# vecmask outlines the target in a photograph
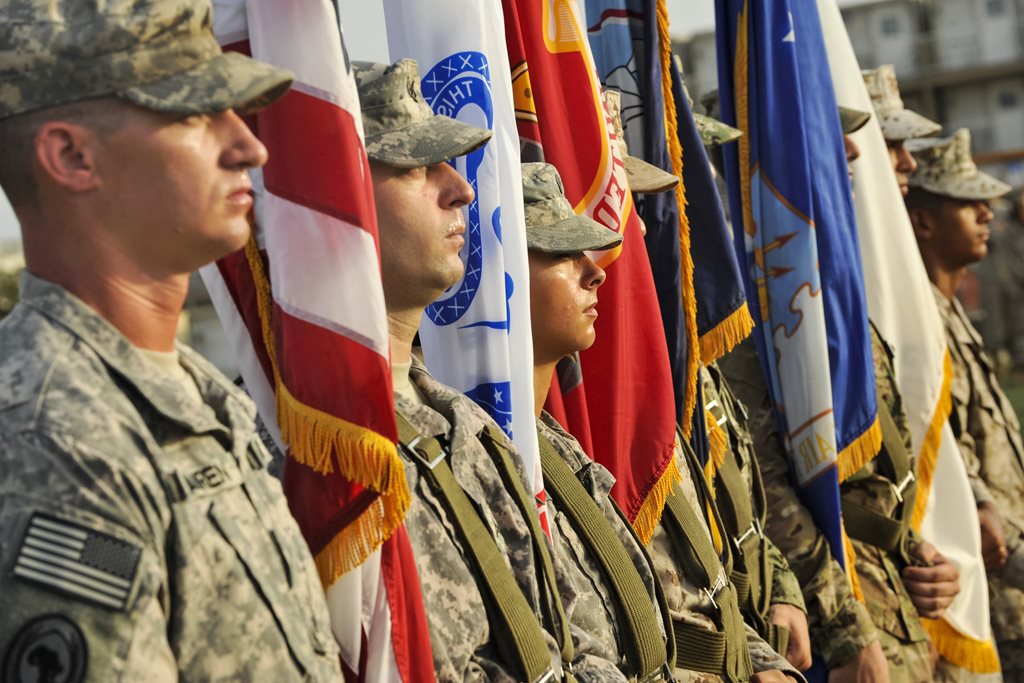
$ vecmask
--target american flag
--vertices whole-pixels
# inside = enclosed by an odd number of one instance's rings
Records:
[[[133,584],[141,553],[138,546],[86,527],[44,514],[36,513],[31,518],[16,559],[13,574],[22,579],[107,607],[119,610],[126,606]]]

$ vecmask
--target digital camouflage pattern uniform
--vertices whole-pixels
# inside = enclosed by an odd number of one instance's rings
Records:
[[[265,470],[270,457],[256,434],[252,401],[208,363],[185,346],[178,346],[182,365],[198,389],[200,403],[175,378],[162,373],[106,321],[64,289],[25,272],[20,303],[0,325],[0,555],[0,649],[5,662],[3,681],[60,680],[221,680],[340,681],[339,661],[318,574],[277,482]]]
[[[616,601],[599,565],[567,516],[561,512],[549,494],[548,509],[553,524],[552,537],[556,559],[564,568],[574,587],[575,603],[566,605],[571,621],[593,637],[600,656],[624,667],[621,617],[616,614]],[[579,479],[595,501],[624,547],[643,581],[652,602],[659,607],[654,572],[646,554],[635,535],[626,525],[625,519],[616,510],[609,493],[616,480],[607,469],[589,458],[575,439],[569,434],[546,412],[537,419],[538,435],[549,440],[559,456]],[[659,620],[658,627],[663,626],[663,621]]]
[[[953,368],[951,426],[958,442],[977,502],[993,501],[1002,518],[1009,559],[1004,569],[988,576],[991,620],[1005,680],[1024,680],[1024,544],[1021,537],[1024,532],[1024,454],[1018,418],[998,382],[993,362],[986,353],[982,339],[955,298],[949,299],[933,284],[933,291],[944,325]],[[973,160],[970,132],[960,128],[951,137],[912,141],[908,146],[918,163],[918,168],[909,181],[912,188],[925,190],[939,196],[968,201],[995,199],[1008,193],[1011,187],[977,168]]]
[[[486,607],[462,541],[448,519],[449,513],[402,449],[406,462],[406,474],[413,496],[405,521],[416,559],[428,621],[437,681],[515,681],[498,653],[490,629]],[[538,618],[544,624],[538,560],[534,557],[531,531],[479,437],[492,419],[470,399],[432,378],[420,361],[414,358],[409,378],[425,402],[423,406],[396,394],[396,408],[423,436],[441,436],[448,445],[448,461],[456,479],[473,504],[510,566],[518,584]],[[574,675],[579,682],[625,681],[615,662],[602,658],[602,643],[574,625],[571,629],[575,648]],[[581,596],[556,556],[554,559],[559,591],[570,620]],[[545,631],[555,672],[561,670],[561,655],[555,639]],[[527,481],[518,452],[507,442],[523,484]]]
[[[746,408],[737,401],[717,364],[713,363],[700,369],[705,408],[724,420],[720,426],[727,441],[727,457],[733,457],[738,466],[749,497],[753,502],[754,473],[752,469],[758,466],[751,437],[747,425]],[[794,606],[807,613],[799,582],[782,553],[769,538],[765,545],[772,571],[771,585],[766,587],[771,595],[770,604],[788,604]],[[715,496],[720,483],[717,477],[712,483],[712,491]],[[730,529],[735,539],[747,531]],[[760,515],[760,511],[755,511],[755,516]]]
[[[931,681],[933,672],[928,637],[921,624],[919,615],[900,577],[910,551],[921,539],[908,529],[902,552],[893,553],[858,540],[850,533],[855,555],[855,567],[867,609],[878,632],[880,643],[887,659],[893,683],[911,683]],[[900,505],[891,479],[880,471],[880,458],[875,458],[840,485],[842,501],[852,501],[887,517],[895,516]],[[880,410],[888,410],[900,433],[908,453],[913,457],[910,433],[896,381],[892,351],[872,324],[871,339]],[[916,457],[910,469],[916,474]]]
[[[764,382],[759,358],[752,338],[748,338],[717,362],[735,395],[749,410],[749,430],[763,478],[769,513],[765,532],[786,558],[800,583],[807,610],[812,649],[823,658],[830,669],[850,662],[858,652],[879,638],[866,607],[856,600],[846,574],[832,556],[828,542],[818,529],[809,511],[803,506],[791,481],[788,459],[775,419],[774,410]]]
[[[661,583],[672,620],[684,622],[712,631],[718,630],[713,620],[717,609],[709,596],[698,588],[682,569],[684,565],[670,539],[664,521],[657,526],[647,549]],[[744,624],[748,649],[754,672],[779,670],[798,681],[803,681],[804,677],[750,627]],[[697,516],[703,530],[710,541],[711,535],[694,482],[689,475],[690,470],[681,450],[677,445],[676,462],[683,477],[674,495],[681,495],[692,510],[702,511]],[[717,675],[674,668],[674,675],[676,683],[721,683],[722,677]],[[719,566],[719,576],[725,580],[725,568]]]
[[[991,617],[1005,680],[1024,680],[1024,513],[1024,454],[1017,415],[1000,387],[992,361],[985,351],[981,337],[969,320],[959,301],[947,299],[939,289],[932,287],[945,326],[953,367],[952,395],[953,409],[950,419],[978,502],[988,500],[994,502],[1002,518],[1009,559],[1006,566],[997,573],[988,575]]]

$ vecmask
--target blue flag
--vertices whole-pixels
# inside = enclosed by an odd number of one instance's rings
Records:
[[[755,337],[801,497],[830,543],[833,554],[845,567],[838,484],[877,453],[881,439],[876,413],[874,375],[859,250],[841,129],[815,0],[716,0],[719,77],[723,120],[745,131],[738,148],[726,149],[725,157],[737,252],[744,265],[747,291],[758,326]]]

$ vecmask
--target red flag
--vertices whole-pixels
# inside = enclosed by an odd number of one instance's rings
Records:
[[[419,584],[408,538],[401,523],[411,498],[398,452],[389,362],[389,348],[371,178],[364,147],[357,91],[344,51],[335,11],[329,0],[258,1],[226,0],[216,3],[216,33],[226,46],[294,71],[295,85],[277,105],[261,112],[250,124],[269,150],[270,160],[257,178],[254,235],[247,248],[203,270],[203,276],[236,353],[244,380],[279,445],[286,446],[285,489],[291,509],[313,553],[326,594],[347,677],[351,680],[433,681],[433,664]]]
[[[596,344],[581,354],[582,385],[562,394],[569,428],[586,444],[587,434],[579,425],[583,409],[589,421],[593,457],[616,475],[617,483],[612,493],[644,541],[649,540],[659,520],[666,496],[680,476],[673,457],[676,429],[673,391],[666,345],[654,285],[637,214],[601,96],[599,84],[580,11],[575,0],[544,0],[537,2],[504,0],[507,40],[513,74],[513,89],[524,161],[542,159],[557,166],[574,209],[623,234],[622,246],[596,256],[609,277],[601,289]]]

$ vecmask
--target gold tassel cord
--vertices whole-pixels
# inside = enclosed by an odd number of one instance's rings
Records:
[[[873,459],[881,449],[882,441],[882,434],[877,416],[871,426],[838,454],[837,461],[840,482],[844,481],[857,472]],[[880,405],[878,409],[884,409]]]
[[[709,457],[704,469],[704,475],[713,499],[716,499],[715,478],[718,470],[723,463],[729,449],[728,437],[719,425],[712,411],[705,410],[705,421],[709,442]],[[720,531],[717,524],[711,523],[709,527],[716,552],[721,553],[724,546]],[[715,519],[711,501],[706,505],[708,519]]]
[[[941,389],[931,422],[925,435],[918,458],[918,486],[914,509],[911,518],[911,526],[916,530],[920,530],[930,495],[942,436],[942,429],[948,419],[952,409],[951,383],[953,374],[950,353],[946,348],[943,361],[943,377]]]
[[[847,575],[853,593],[855,597],[860,603],[865,604],[866,602],[855,566],[856,560],[856,554],[852,543],[844,528],[842,532],[842,537]]]
[[[667,497],[672,493],[674,487],[682,481],[682,475],[679,470],[675,457],[675,451],[673,447],[668,464],[658,480],[651,489],[632,523],[637,535],[645,546],[650,543],[656,528],[660,521]]]
[[[976,674],[993,674],[1001,671],[999,656],[994,642],[976,640],[961,633],[944,620],[922,619],[922,623],[933,645],[940,656],[952,663]]]
[[[753,329],[755,324],[745,300],[741,306],[727,316],[710,330],[700,337],[700,357],[703,363],[708,364],[716,361],[730,351],[739,343],[749,336]]]
[[[687,203],[685,185],[683,181],[683,153],[678,134],[677,112],[672,92],[671,65],[672,58],[667,5],[665,0],[657,0],[657,21],[662,73],[662,94],[665,105],[665,130],[669,148],[673,174],[679,177],[680,181],[675,190],[679,213],[679,238],[680,244],[681,298],[683,307],[687,350],[683,414],[681,427],[685,438],[689,439],[692,431],[691,417],[696,406],[698,370],[701,360],[696,318],[697,307],[693,281],[694,270],[690,246],[690,227],[686,212]]]
[[[411,498],[402,463],[395,443],[372,430],[321,411],[298,400],[283,382],[277,357],[276,342],[272,322],[272,292],[255,237],[251,237],[244,250],[254,284],[263,340],[272,369],[278,425],[291,457],[323,475],[333,473],[335,461],[340,473],[351,481],[379,494],[379,498],[350,524],[339,532],[314,558],[324,587],[331,585],[343,574],[365,561],[402,523]]]

